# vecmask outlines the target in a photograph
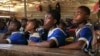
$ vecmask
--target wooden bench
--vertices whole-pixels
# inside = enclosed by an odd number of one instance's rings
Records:
[[[85,53],[79,50],[64,50],[57,48],[44,48],[36,47],[22,46],[23,45],[19,46],[21,45],[16,45],[4,44],[0,44],[0,56],[90,56]]]

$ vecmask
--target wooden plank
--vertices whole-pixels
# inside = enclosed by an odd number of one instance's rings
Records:
[[[57,48],[47,48],[33,47],[25,46],[11,45],[0,45],[0,56],[89,56],[87,54],[80,50],[65,50]]]

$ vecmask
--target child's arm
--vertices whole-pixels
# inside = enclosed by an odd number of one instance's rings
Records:
[[[44,47],[49,48],[57,46],[55,41],[53,40],[49,40],[51,41],[45,41],[37,43],[33,42],[29,42],[30,47],[31,46]]]

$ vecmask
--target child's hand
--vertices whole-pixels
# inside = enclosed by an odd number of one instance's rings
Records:
[[[36,43],[32,41],[29,41],[28,44],[28,46],[36,46],[34,44]]]

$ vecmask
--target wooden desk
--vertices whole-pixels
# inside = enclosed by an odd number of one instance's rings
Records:
[[[8,44],[1,45],[0,43],[0,56],[89,56],[87,55],[83,52],[79,50],[64,50],[57,48],[47,48],[33,47],[25,46],[11,45],[6,45]]]

